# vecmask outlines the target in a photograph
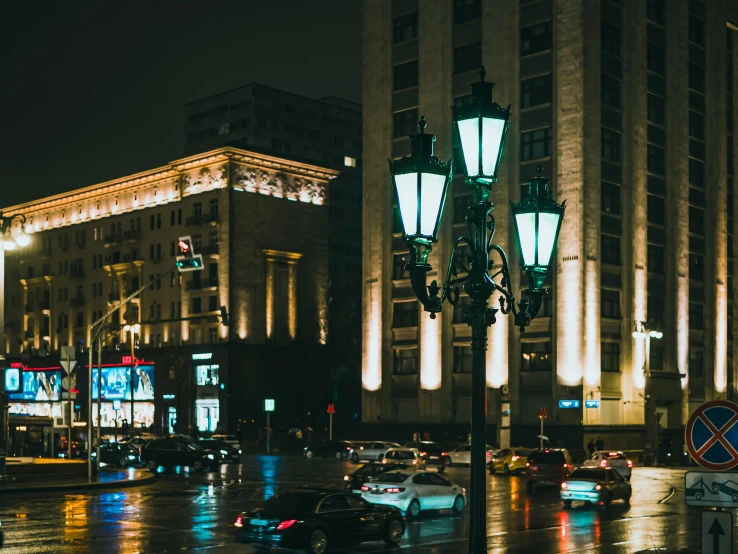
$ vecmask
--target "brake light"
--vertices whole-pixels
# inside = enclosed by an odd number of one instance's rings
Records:
[[[405,490],[405,488],[401,487],[390,487],[392,488],[387,488],[386,487],[385,492],[392,493],[397,493],[404,492]]]
[[[364,486],[361,487],[361,490],[365,492],[370,490],[369,487],[364,485]]]
[[[520,457],[516,455],[515,455],[513,456],[512,456],[511,460],[513,461],[517,461]]]
[[[441,455],[442,456],[446,457],[447,455],[448,457],[448,453],[446,452],[442,452]]]
[[[563,467],[565,468],[568,468],[569,466],[569,465],[565,463],[564,465],[563,463]]]
[[[237,527],[242,527],[243,525],[242,516],[240,513],[237,517],[234,525]]]
[[[416,465],[417,464],[417,460],[415,459],[413,459],[412,462],[413,465]]]
[[[285,520],[281,522],[280,522],[276,528],[278,531],[287,529],[291,527],[298,522],[296,521],[298,520]]]
[[[627,465],[630,469],[631,468],[633,467],[633,462],[631,460],[627,460]]]
[[[386,464],[387,462],[386,458],[383,458],[382,460],[382,464]]]
[[[567,487],[567,483],[566,482],[562,482],[561,484],[561,488],[564,489],[568,488]]]
[[[352,449],[350,447],[346,447],[345,450],[349,451]]]
[[[613,456],[613,457],[618,455],[618,453],[616,452],[609,452],[608,454],[609,456]]]
[[[600,463],[600,467],[604,468],[607,467],[607,460],[603,459]]]
[[[526,467],[530,467],[530,462],[526,462]]]
[[[427,452],[420,452],[420,455],[423,456],[427,456]]]
[[[595,490],[599,490],[598,491],[602,489],[602,486],[599,484],[598,483],[595,487]]]

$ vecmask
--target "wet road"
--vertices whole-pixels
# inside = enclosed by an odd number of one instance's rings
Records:
[[[247,457],[241,465],[221,466],[221,473],[164,475],[152,485],[123,490],[77,494],[28,494],[0,497],[0,520],[7,539],[3,554],[71,553],[102,552],[106,554],[161,553],[165,552],[252,553],[253,548],[232,542],[233,523],[237,514],[279,491],[302,485],[343,487],[342,476],[356,467],[344,462],[284,457]],[[615,506],[608,510],[581,507],[563,511],[556,489],[527,494],[524,477],[488,476],[488,551],[503,554],[530,552],[541,554],[568,552],[633,553],[646,548],[673,546],[699,548],[700,509],[684,505],[683,470],[635,468],[631,507]],[[439,511],[410,523],[400,547],[405,553],[464,553],[469,515],[455,516]],[[468,488],[468,468],[449,468],[445,476]],[[381,543],[368,543],[344,552],[391,552]]]

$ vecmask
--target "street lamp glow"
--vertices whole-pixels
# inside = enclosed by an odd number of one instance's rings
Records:
[[[21,231],[16,235],[15,240],[18,246],[23,247],[24,247],[30,244],[31,238],[28,234],[22,231]]]
[[[4,239],[2,243],[3,247],[4,250],[9,251],[15,250],[17,246],[17,243],[12,239]]]
[[[135,334],[140,332],[140,325],[137,323],[133,325],[128,325],[128,324],[124,326],[124,331],[128,332],[130,331]]]

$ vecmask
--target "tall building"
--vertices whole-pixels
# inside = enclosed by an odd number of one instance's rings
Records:
[[[362,130],[360,105],[334,97],[314,99],[255,83],[246,85],[189,103],[184,108],[184,150],[186,155],[222,146],[232,146],[291,160],[328,167],[341,173],[331,181],[328,188],[330,225],[329,312],[334,332],[330,335],[337,348],[331,348],[334,388],[333,402],[339,405],[339,424],[349,413],[348,406],[355,406],[357,412],[360,401],[359,387],[361,322],[360,315],[361,296]]]
[[[10,397],[10,415],[48,418],[61,416],[60,393],[37,392],[38,371],[50,372],[42,381],[60,383],[59,354],[61,346],[76,346],[82,399],[87,389],[87,353],[91,340],[90,326],[145,284],[151,286],[108,318],[103,333],[103,427],[115,424],[114,399],[122,401],[117,424],[131,420],[131,356],[137,360],[133,414],[137,425],[153,426],[158,431],[214,430],[218,426],[234,431],[242,423],[261,422],[264,398],[276,399],[276,417],[291,421],[329,401],[318,386],[326,379],[324,362],[328,331],[329,227],[327,185],[338,174],[335,170],[224,146],[136,174],[3,209],[3,217],[23,214],[32,245],[6,253],[6,353],[22,373],[23,389]],[[203,271],[179,273],[175,267],[179,237],[191,236],[194,251],[203,255]],[[141,328],[132,351],[132,335],[123,326],[139,323]]]
[[[407,155],[419,115],[426,116],[439,159],[461,158],[453,143],[451,106],[466,104],[482,64],[495,85],[494,100],[514,110],[498,183],[493,186],[497,243],[507,250],[512,266],[520,263],[508,209],[541,162],[557,199],[567,201],[567,209],[548,283],[552,292],[524,335],[504,316],[490,329],[487,358],[488,422],[502,444],[537,443],[539,407],[547,408],[546,435],[573,448],[600,434],[608,445],[642,449],[647,430],[663,429],[659,439],[680,434],[689,413],[704,400],[736,396],[737,377],[734,230],[735,121],[738,50],[738,5],[724,0],[672,2],[663,0],[448,0],[383,0],[364,4],[364,104],[363,421],[370,424],[468,425],[470,421],[471,352],[469,327],[461,321],[461,302],[431,321],[418,305],[403,267],[409,250],[401,237],[386,159]],[[472,195],[458,174],[449,193],[439,241],[429,260],[440,280],[453,238],[466,232],[463,215]],[[640,321],[663,333],[662,339],[632,336]],[[515,294],[525,287],[524,276],[513,277]]]

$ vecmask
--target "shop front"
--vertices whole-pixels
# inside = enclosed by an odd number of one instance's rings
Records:
[[[213,433],[220,425],[220,407],[219,392],[221,388],[220,373],[220,364],[215,361],[212,352],[192,353],[192,364],[194,372],[196,385],[195,411],[196,415],[196,425],[200,433]]]
[[[132,371],[132,365],[112,364],[103,364],[98,380],[98,368],[94,366],[92,372],[93,424],[97,426],[98,416],[98,403],[100,407],[101,428],[108,430],[127,428],[133,420],[135,428],[149,428],[153,426],[155,421],[155,407],[154,400],[155,396],[154,379],[155,368],[152,362],[138,361],[133,367],[133,380],[131,379]],[[102,391],[99,402],[98,401],[98,389]],[[130,394],[133,385],[133,395]]]

